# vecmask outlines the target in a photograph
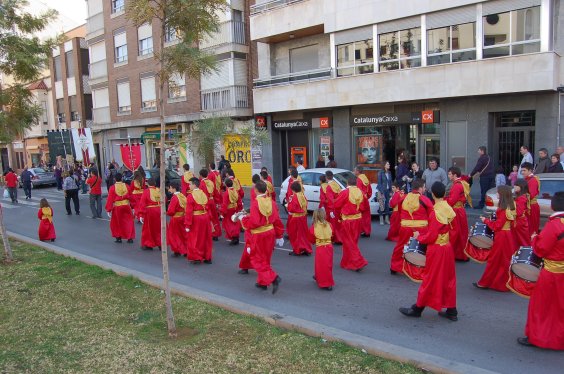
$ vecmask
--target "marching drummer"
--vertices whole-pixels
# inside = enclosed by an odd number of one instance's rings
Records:
[[[413,236],[422,244],[427,244],[426,261],[416,303],[409,308],[400,308],[399,311],[403,314],[410,317],[420,317],[423,310],[427,306],[438,311],[440,316],[457,322],[456,293],[456,278],[454,252],[449,240],[449,234],[452,230],[450,226],[456,215],[452,207],[444,199],[446,187],[440,182],[435,182],[431,189],[435,204],[429,216],[429,229],[421,235],[417,230]],[[446,311],[441,310],[446,307]]]
[[[533,238],[533,247],[536,254],[544,259],[544,267],[541,271],[535,288],[531,295],[529,303],[527,323],[525,330],[526,337],[518,338],[520,344],[528,346],[532,345],[547,349],[564,350],[564,303],[564,192],[556,192],[551,202],[551,208],[555,212],[549,219],[542,232]]]

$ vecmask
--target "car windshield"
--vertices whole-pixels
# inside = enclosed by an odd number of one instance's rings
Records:
[[[563,180],[544,180],[544,178],[541,182],[540,195],[539,197],[543,199],[550,199],[554,196],[555,192],[561,191],[564,190],[563,185]]]
[[[343,186],[347,186],[347,181],[350,177],[354,177],[354,174],[350,172],[346,171],[347,172],[342,172],[335,174],[334,173],[334,178]]]
[[[32,171],[32,172],[36,174],[42,174],[47,172],[43,169],[39,168],[34,168],[30,170]]]

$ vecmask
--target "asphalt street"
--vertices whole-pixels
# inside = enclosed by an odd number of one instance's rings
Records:
[[[558,373],[564,366],[564,353],[524,347],[517,344],[516,339],[524,334],[528,302],[512,293],[502,293],[474,288],[471,283],[478,280],[484,269],[483,265],[472,263],[457,263],[457,281],[459,322],[451,322],[439,317],[435,311],[426,309],[421,319],[407,318],[398,312],[398,307],[409,306],[415,302],[418,285],[400,275],[389,275],[389,264],[393,243],[384,240],[388,226],[380,226],[374,218],[372,238],[360,238],[360,247],[369,264],[361,274],[340,269],[341,247],[335,246],[334,275],[336,285],[332,292],[319,290],[313,280],[313,257],[289,257],[289,242],[274,252],[272,264],[283,280],[277,295],[254,288],[255,274],[237,275],[239,259],[244,245],[230,247],[224,239],[214,243],[214,259],[211,265],[191,265],[184,257],[170,259],[171,280],[176,282],[239,301],[404,347],[452,360],[503,373]],[[63,193],[53,188],[34,189],[32,201],[23,199],[23,190],[19,190],[20,204],[13,205],[5,199],[1,200],[8,230],[32,238],[37,238],[38,221],[36,217],[39,199],[46,196],[54,209],[54,222],[57,233],[56,246],[94,257],[158,277],[162,275],[160,251],[140,251],[139,244],[141,226],[137,224],[137,237],[134,244],[116,244],[110,236],[108,219],[92,219],[88,203],[88,195],[80,195],[81,215],[66,216]]]

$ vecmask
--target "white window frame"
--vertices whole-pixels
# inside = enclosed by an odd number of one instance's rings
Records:
[[[139,56],[144,56],[149,55],[153,53],[153,40],[152,36],[139,40]]]
[[[123,12],[125,11],[125,0],[111,0],[111,13],[113,14]]]
[[[444,52],[433,53],[429,53],[428,49],[428,45],[426,46],[427,54],[427,65],[430,66],[437,65],[441,65],[447,63],[453,63],[452,59],[452,55],[457,53],[477,51],[477,47],[476,34],[477,27],[475,22],[466,22],[466,23],[435,28],[426,30],[427,36],[429,32],[434,30],[448,28],[449,30],[448,38],[449,40],[449,50]],[[453,34],[453,27],[461,26],[467,24],[474,24],[474,47],[472,48],[461,49],[453,50],[452,44],[453,40],[452,36]],[[429,64],[429,57],[445,56],[449,55],[449,62],[434,64]],[[478,59],[477,58],[477,52],[476,56],[474,60]]]
[[[127,35],[125,31],[113,35],[115,36],[114,37],[114,62],[118,64],[121,63],[125,63],[128,61],[127,42]],[[123,34],[125,39],[125,43],[121,45],[117,45],[116,42],[116,36]]]
[[[130,82],[128,81],[126,82],[118,82],[116,86],[117,90],[117,95],[118,109],[117,111],[119,115],[130,114],[131,112],[131,101]],[[119,89],[120,85],[125,85],[126,83],[128,87],[129,101],[129,105],[121,105],[126,103],[121,103],[120,100]]]
[[[172,27],[166,26],[165,30],[165,42],[169,43],[178,40],[179,38],[177,30],[176,30]]]
[[[335,46],[336,66],[336,73],[338,77],[345,76],[349,76],[366,74],[374,72],[375,58],[374,54],[375,52],[374,40],[372,38],[364,40],[359,40],[354,42],[342,44]],[[353,56],[352,62],[352,64],[345,65],[339,66],[338,55],[339,46],[340,47],[352,45],[352,50],[353,55],[355,54],[356,48],[355,43],[370,42],[368,41],[372,41],[372,49],[373,51],[372,62],[362,63],[356,63],[356,56]],[[367,71],[363,73],[357,73],[357,68],[369,67],[372,66],[372,71]],[[346,69],[353,69],[353,74],[340,74],[338,70],[343,70]]]
[[[423,29],[421,26],[417,26],[391,32],[385,32],[378,35],[378,47],[377,51],[378,55],[378,71],[385,71],[402,70],[421,67],[423,56],[424,47],[426,50],[426,46],[423,46]],[[414,55],[407,57],[403,56],[401,45],[401,31],[414,30],[419,29],[421,33],[421,44],[420,51],[419,55]],[[396,34],[396,38],[398,47],[398,57],[394,59],[383,60],[380,54],[380,36],[388,34]],[[413,60],[416,60],[419,59],[419,66],[415,66],[404,68],[402,68],[402,62]],[[381,66],[389,63],[397,62],[399,68],[395,69],[390,69],[382,70]]]
[[[141,95],[141,112],[152,112],[157,110],[156,91],[156,85],[155,76],[149,76],[140,79]],[[148,92],[143,89],[144,81],[149,81],[150,79],[152,82],[152,93]]]

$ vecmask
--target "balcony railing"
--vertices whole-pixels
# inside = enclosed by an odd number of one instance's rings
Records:
[[[93,108],[93,123],[94,125],[110,123],[111,121],[110,112],[110,108],[109,106],[107,107]]]
[[[92,80],[100,78],[107,77],[107,62],[104,58],[104,60],[98,61],[90,64],[89,67],[89,75]]]
[[[260,13],[265,12],[272,10],[290,5],[294,3],[305,1],[306,0],[272,0],[268,1],[258,4],[252,5],[250,8],[250,14],[253,15]]]
[[[86,27],[87,31],[87,35],[91,34],[97,31],[105,29],[104,28],[104,17],[103,13],[98,13],[88,18],[87,21]]]
[[[201,91],[201,99],[202,111],[208,112],[211,111],[215,111],[231,109],[249,108],[249,100],[247,86],[229,86],[220,88]]]
[[[215,47],[220,45],[232,43],[246,45],[245,28],[245,23],[238,21],[227,21],[220,24],[217,32],[203,39],[200,44],[200,48],[204,49],[206,48]]]
[[[328,79],[332,77],[332,68],[324,68],[320,69],[288,74],[279,75],[267,78],[259,79],[254,79],[254,87],[257,88],[274,86],[278,85],[282,85],[312,81],[319,80]]]

